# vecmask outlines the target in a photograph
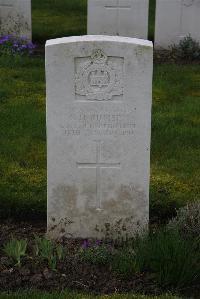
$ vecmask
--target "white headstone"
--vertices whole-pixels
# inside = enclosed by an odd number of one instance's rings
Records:
[[[156,11],[155,41],[155,48],[162,48],[166,49],[173,44],[179,44],[180,40],[189,35],[195,40],[200,41],[200,0],[157,0]]]
[[[48,195],[48,230],[49,236],[56,238],[61,236],[86,238],[91,237],[101,238],[106,237],[131,236],[147,224],[149,215],[149,179],[152,87],[152,43],[148,41],[122,37],[100,36],[85,36],[56,39],[47,41],[46,48],[47,109]]]
[[[138,38],[147,39],[148,33],[148,18],[149,0],[88,0],[88,34],[116,35],[129,37],[133,37]]]
[[[31,0],[0,0],[0,36],[10,35],[18,37],[24,37],[28,39],[29,40],[31,40],[32,36],[31,21]]]

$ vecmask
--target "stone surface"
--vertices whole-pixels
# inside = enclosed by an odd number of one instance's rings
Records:
[[[64,236],[86,238],[90,237],[101,238],[106,237],[131,236],[138,230],[147,225],[149,214],[149,180],[152,85],[152,43],[148,41],[122,37],[100,36],[84,36],[58,39],[47,41],[46,48],[47,111],[48,191],[48,230],[49,236],[55,238]]]
[[[156,16],[155,37],[155,48],[162,48],[167,49],[170,45],[179,43],[181,39],[190,34],[194,39],[200,41],[200,0],[157,0]]]
[[[32,35],[31,22],[31,0],[0,0],[0,36],[9,35],[17,36],[18,37],[25,37],[29,40],[31,40]]]
[[[148,12],[149,0],[88,0],[88,34],[116,35],[130,37],[138,38],[147,39],[148,31]]]

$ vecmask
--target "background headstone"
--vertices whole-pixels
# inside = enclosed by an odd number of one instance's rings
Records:
[[[91,237],[101,238],[107,236],[113,237],[130,236],[147,224],[149,215],[149,179],[152,87],[152,43],[148,41],[122,37],[100,36],[84,36],[58,39],[47,41],[46,48],[47,109],[48,195],[48,232],[50,236],[56,238],[61,236],[86,238]]]
[[[19,37],[25,37],[29,40],[31,40],[32,36],[31,19],[31,0],[0,0],[0,36],[11,35]]]
[[[88,0],[88,34],[116,35],[123,36],[139,38],[143,39],[147,39],[148,33],[148,18],[149,0]]]
[[[193,39],[200,41],[200,0],[157,0],[156,11],[155,41],[155,48],[163,48],[167,49],[170,45],[179,43],[181,39],[182,39],[190,34]]]

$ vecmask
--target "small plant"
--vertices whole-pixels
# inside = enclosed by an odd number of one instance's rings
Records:
[[[25,37],[17,38],[12,36],[12,35],[8,35],[0,38],[0,56],[5,55],[21,55],[19,56],[25,55],[29,55],[33,54],[33,52],[36,46],[31,42],[26,39]]]
[[[104,244],[100,241],[96,241],[95,243],[90,242],[86,240],[85,240],[83,244],[82,248],[80,252],[80,256],[83,261],[88,262],[92,264],[99,265],[104,265],[108,263],[111,257],[112,251],[111,247]]]
[[[64,249],[62,245],[60,244],[57,245],[52,242],[52,241],[45,238],[41,238],[36,235],[35,236],[35,254],[44,260],[48,261],[49,268],[55,271],[57,266],[57,260],[62,260],[64,257]]]
[[[200,240],[200,202],[196,202],[188,205],[184,207],[179,209],[177,212],[177,216],[171,220],[168,224],[167,228],[170,230],[178,230],[179,232],[183,237],[183,238]]]
[[[13,238],[4,246],[3,250],[6,254],[7,256],[11,258],[16,262],[17,262],[16,266],[21,266],[21,257],[25,256],[26,255],[27,245],[27,241],[25,240],[18,240]]]
[[[200,60],[200,44],[196,41],[189,35],[188,35],[181,40],[178,45],[175,45],[171,46],[171,50],[174,56],[178,58],[187,60],[191,61],[192,60]]]
[[[52,271],[56,271],[57,265],[57,257],[55,255],[51,255],[48,260],[48,263],[49,267]]]
[[[113,257],[111,261],[111,265],[113,270],[121,275],[126,278],[129,277],[139,271],[139,267],[138,267],[134,250],[131,248],[121,248],[120,250],[116,250],[116,251],[113,255]]]
[[[64,259],[65,254],[63,246],[60,244],[59,243],[56,247],[56,252],[57,256],[60,261]]]
[[[49,240],[45,238],[41,238],[35,235],[35,248],[37,255],[38,255],[44,259],[49,259],[50,256],[53,255],[54,251],[54,247],[53,243]]]
[[[169,231],[164,229],[154,233],[150,233],[149,236],[147,235],[138,241],[135,250],[137,259],[137,263],[139,268],[141,272],[146,271],[153,273],[156,279],[160,286],[168,288],[169,287],[180,289],[185,287],[190,286],[198,282],[200,278],[200,254],[197,248],[197,244],[188,240],[184,240],[181,236],[177,231]]]

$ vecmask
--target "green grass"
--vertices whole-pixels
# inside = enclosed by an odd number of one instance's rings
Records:
[[[199,199],[200,191],[200,171],[198,166],[200,154],[200,149],[199,145],[200,133],[199,129],[200,121],[199,114],[200,116],[200,66],[161,65],[155,66],[154,71],[153,116],[152,129],[151,180],[151,211],[153,215],[156,214],[161,218],[167,216],[166,213],[172,211],[174,207],[177,207],[187,202]]]
[[[23,217],[44,217],[46,210],[46,150],[45,115],[45,93],[44,62],[43,58],[23,58],[16,61],[0,58],[0,70],[2,75],[0,79],[0,126],[1,130],[0,151],[0,202],[0,215],[6,217],[10,216]],[[152,133],[151,178],[150,195],[151,203],[151,218],[165,219],[173,214],[176,208],[188,202],[199,198],[200,182],[199,168],[197,166],[199,162],[199,118],[200,106],[199,102],[200,94],[200,66],[162,65],[154,67],[154,91]],[[86,33],[87,0],[33,0],[32,4],[33,12],[33,36],[35,40],[43,43],[46,39],[75,34],[74,35]],[[155,11],[155,0],[150,0],[149,36],[153,39]]]
[[[15,61],[4,58],[0,58],[0,84],[1,88],[0,95],[0,128],[1,132],[0,145],[0,216],[5,217],[11,216],[18,218],[23,217],[27,219],[35,217],[45,217],[46,211],[46,144],[45,121],[45,93],[44,60],[40,58],[23,58]],[[164,219],[171,216],[176,208],[199,198],[200,188],[200,175],[199,162],[200,150],[199,146],[200,134],[199,128],[200,122],[199,118],[200,112],[200,65],[157,65],[154,70],[153,93],[152,136],[151,169],[150,202],[151,208],[151,218]]]
[[[132,294],[126,295],[116,295],[118,294],[107,296],[108,295],[102,296],[98,296],[90,295],[80,294],[73,292],[64,292],[60,294],[55,293],[51,294],[43,293],[23,293],[19,292],[21,293],[9,294],[11,295],[5,294],[0,294],[0,299],[181,299],[180,297],[176,297],[171,295],[155,296],[144,296],[130,295]]]
[[[34,59],[22,58],[17,61],[1,58],[0,63],[1,76],[0,81],[1,90],[0,95],[0,129],[1,133],[0,144],[0,202],[1,200],[0,214],[5,216],[14,215],[27,215],[26,217],[42,214],[43,217],[46,206],[45,198],[46,196],[46,151],[45,146],[46,142],[45,123],[45,93],[44,70],[44,61],[38,58]],[[35,208],[37,211],[35,215]]]
[[[87,30],[87,0],[39,0],[32,0],[32,11],[33,33],[33,39],[38,42],[42,43],[48,39],[56,38],[65,36],[76,35],[81,35],[86,34]]]
[[[149,25],[148,36],[149,40],[154,40],[154,36],[155,22],[155,14],[156,0],[149,0]]]
[[[143,273],[148,269],[152,273],[157,284],[164,290],[177,290],[182,291],[198,284],[200,277],[200,270],[199,266],[200,258],[200,254],[198,250],[199,246],[199,240],[190,238],[185,240],[176,229],[168,231],[170,230],[163,229],[149,234],[138,240],[138,242],[134,248],[135,252],[136,265],[136,269],[139,269],[139,273]]]
[[[12,217],[25,219],[46,218],[46,142],[45,119],[45,91],[44,58],[28,58],[18,59],[0,58],[0,128],[1,132],[0,145],[0,218]],[[200,177],[199,162],[200,150],[199,146],[200,134],[199,130],[200,120],[200,66],[196,65],[159,65],[154,68],[153,95],[152,133],[151,169],[150,202],[152,219],[162,220],[172,216],[176,208],[199,198],[200,188]],[[86,34],[87,12],[87,0],[32,0],[33,18],[33,40],[42,44],[47,39],[65,36]],[[13,294],[0,294],[0,299],[62,299],[66,298],[83,299],[178,299],[178,297],[171,296],[151,297],[132,295],[95,296],[79,294],[72,292],[66,292],[61,294],[33,293],[20,292]],[[154,32],[155,6],[155,0],[150,0],[149,39],[153,40]]]
[[[32,0],[32,11],[33,33],[33,40],[42,43],[48,39],[56,38],[65,36],[78,35],[82,35],[87,33],[87,0]],[[149,13],[150,11],[149,20],[149,39],[154,40],[154,29],[155,7],[155,0],[150,0]]]

